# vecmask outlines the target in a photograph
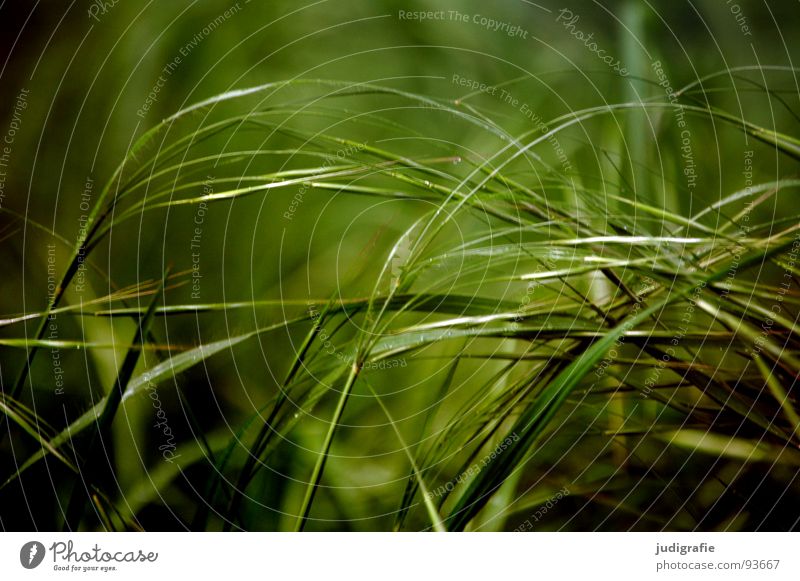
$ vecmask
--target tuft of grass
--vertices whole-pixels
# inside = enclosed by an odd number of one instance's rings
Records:
[[[705,493],[679,505],[663,500],[664,483],[681,478],[681,464],[718,473],[725,484],[746,491],[748,474],[758,474],[766,462],[776,471],[774,487],[797,488],[780,469],[797,470],[800,427],[795,383],[800,372],[797,256],[800,216],[757,217],[759,210],[795,194],[800,181],[783,175],[683,211],[675,206],[688,192],[679,175],[625,161],[638,186],[627,184],[623,173],[595,175],[591,160],[593,122],[643,115],[666,120],[679,108],[699,124],[723,124],[782,160],[800,161],[800,139],[732,114],[707,99],[713,81],[721,93],[752,85],[746,68],[703,78],[703,101],[696,82],[680,90],[678,104],[657,98],[592,107],[557,117],[541,127],[513,134],[467,98],[454,102],[376,84],[297,79],[224,93],[176,113],[145,133],[110,177],[91,212],[87,239],[75,242],[55,294],[42,311],[2,316],[0,327],[11,332],[30,320],[38,323],[33,336],[4,336],[0,345],[18,350],[22,366],[0,406],[11,427],[33,440],[29,454],[3,480],[2,491],[16,485],[42,461],[54,460],[78,477],[65,517],[67,527],[141,528],[138,519],[165,494],[181,507],[181,522],[198,529],[334,527],[337,519],[386,529],[457,530],[513,528],[562,485],[573,492],[552,527],[609,528],[614,519],[632,528],[703,528],[719,508],[706,500],[718,483],[699,482]],[[303,204],[400,202],[407,211],[394,225],[391,243],[350,264],[352,277],[334,288],[229,296],[200,303],[179,298],[192,273],[187,270],[76,304],[63,303],[82,260],[103,249],[112,231],[189,208],[233,206],[255,198],[286,204],[300,187],[306,192]],[[68,316],[78,330],[90,319],[135,321],[136,332],[110,391],[59,429],[21,400],[40,349],[93,350],[121,347],[77,338],[45,339],[48,317]],[[127,401],[169,381],[178,386],[198,442],[183,442],[180,467],[158,467],[153,491],[145,482],[116,492],[93,468],[114,437],[111,428]],[[271,366],[259,379],[259,396],[250,410],[235,409],[236,424],[204,429],[192,410],[200,394],[191,374],[257,343]],[[442,117],[480,136],[481,150],[439,140],[429,116]],[[183,320],[189,317],[226,323],[198,345],[180,340]],[[563,171],[548,150],[554,138],[570,141],[577,170]],[[394,457],[379,484],[351,469],[354,459],[336,445],[341,442],[374,474],[384,457]],[[662,149],[678,150],[665,120]],[[231,386],[220,380],[211,388],[222,401]],[[248,328],[226,326],[241,314],[250,315]],[[95,503],[95,518],[83,520],[87,503]],[[604,511],[597,520],[587,515],[589,504]],[[664,196],[639,188],[661,183]],[[769,102],[780,97],[765,89],[757,93]],[[272,228],[290,228],[271,215]]]

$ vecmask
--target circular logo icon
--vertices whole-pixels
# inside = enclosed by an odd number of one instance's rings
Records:
[[[24,544],[20,551],[20,561],[23,567],[27,569],[33,569],[40,565],[45,556],[45,548],[43,544],[37,541],[32,541]]]

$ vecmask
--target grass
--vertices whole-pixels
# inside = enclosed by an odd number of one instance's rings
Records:
[[[206,530],[259,529],[511,530],[564,486],[569,493],[540,526],[567,529],[794,529],[800,517],[796,510],[775,510],[797,493],[800,429],[795,383],[800,369],[798,324],[798,214],[775,214],[800,185],[789,173],[710,200],[687,187],[673,114],[682,110],[690,121],[698,165],[714,136],[742,143],[786,167],[800,159],[799,139],[729,112],[724,96],[751,89],[766,107],[790,107],[784,97],[757,85],[751,68],[722,71],[680,90],[677,104],[660,98],[592,107],[548,120],[546,125],[512,135],[474,98],[438,99],[379,84],[294,80],[226,93],[182,110],[146,132],[110,177],[92,209],[87,238],[69,246],[69,257],[51,301],[42,311],[2,316],[0,345],[17,352],[18,372],[0,401],[17,454],[0,492],[12,498],[36,474],[64,471],[72,476],[55,481],[56,527],[114,530],[152,528],[153,514],[176,511],[172,526]],[[233,293],[205,273],[222,298],[207,301],[187,300],[192,271],[182,270],[76,302],[69,293],[84,256],[102,276],[100,256],[114,252],[109,239],[199,208],[229,208],[255,199],[271,205],[265,221],[297,266],[305,259],[291,250],[312,226],[303,219],[330,204],[403,204],[386,248],[368,244],[358,256],[349,244],[325,284],[309,274],[305,292],[291,278],[270,292]],[[98,354],[124,352],[114,383],[66,419],[25,404],[37,390],[32,373],[45,350],[55,348]],[[112,452],[121,427],[129,427],[152,384],[163,394],[178,393],[172,416],[187,420],[177,462],[163,462],[141,434],[126,458]],[[216,407],[227,406],[238,355],[265,359],[267,372],[249,371],[259,388],[215,422],[205,421],[198,377],[208,376]],[[652,123],[654,135],[637,134],[637,149],[658,147],[659,167],[593,140],[610,123],[636,135],[625,116]],[[474,147],[438,139],[436,122],[456,124]],[[68,316],[74,336],[53,340],[45,337],[49,319]],[[140,481],[122,483],[116,477],[121,465],[139,457],[144,470]],[[568,148],[576,169],[565,172],[552,148],[555,138]],[[96,321],[113,324],[113,341],[87,340]],[[301,187],[305,193],[295,220],[280,216]],[[203,331],[199,345],[186,333],[188,317]],[[797,71],[777,67],[766,72],[780,79]],[[37,324],[34,335],[15,331],[31,320]],[[68,388],[77,393],[81,375],[74,372]],[[166,248],[161,262],[182,262]],[[660,191],[640,191],[642,182]]]

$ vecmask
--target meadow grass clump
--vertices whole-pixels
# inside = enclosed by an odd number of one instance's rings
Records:
[[[0,320],[8,333],[34,322],[34,333],[2,337],[0,345],[18,352],[18,374],[3,389],[2,412],[25,453],[3,479],[2,494],[14,499],[26,479],[53,473],[59,527],[122,529],[163,527],[205,529],[508,530],[530,528],[591,530],[794,529],[799,515],[790,507],[800,455],[800,420],[794,386],[798,371],[798,214],[783,209],[800,184],[789,172],[760,183],[752,176],[769,161],[784,167],[800,159],[798,139],[730,113],[722,96],[738,90],[752,70],[723,71],[676,92],[677,98],[602,105],[574,111],[512,133],[474,99],[439,99],[377,84],[295,80],[226,93],[186,108],[154,127],[137,142],[98,195],[82,238],[70,251],[46,309]],[[86,354],[120,353],[116,376],[63,419],[27,403],[36,389],[32,376],[54,348]],[[163,246],[144,261],[138,283],[77,301],[71,291],[78,268],[90,263],[89,279],[103,280],[95,255],[127,257],[134,249],[121,245],[143,227],[164,228]],[[651,122],[649,151],[627,151],[627,118],[643,112]],[[748,182],[714,197],[699,186],[735,166]],[[712,136],[731,141],[723,166],[710,164]],[[55,316],[68,322],[58,339],[47,338],[48,322]],[[265,246],[281,249],[279,265],[261,260]],[[247,272],[249,287],[225,282],[232,271]],[[75,396],[81,374],[72,367],[65,390]],[[223,247],[204,242],[216,228],[224,228]],[[766,89],[753,94],[770,106],[782,100]],[[157,453],[169,422],[170,458]],[[244,216],[256,216],[253,232],[243,231]],[[97,325],[106,325],[114,340],[101,340]],[[159,432],[148,428],[158,413]]]

